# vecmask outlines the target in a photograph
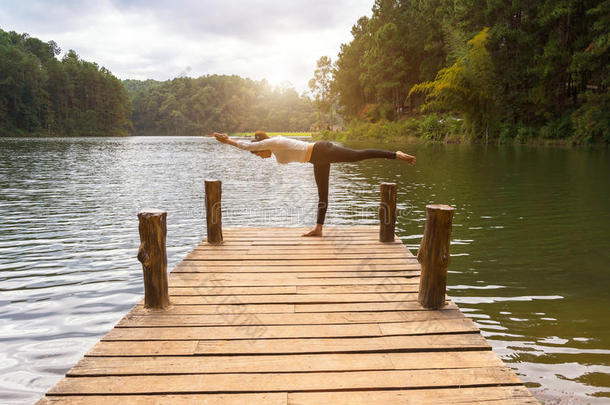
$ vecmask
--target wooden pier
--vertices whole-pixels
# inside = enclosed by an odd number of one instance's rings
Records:
[[[379,227],[360,226],[345,228],[327,228],[323,238],[301,238],[302,228],[244,228],[222,229],[221,244],[200,243],[169,275],[169,306],[158,305],[161,309],[146,308],[143,300],[94,346],[37,404],[140,404],[268,404],[272,405],[303,404],[427,404],[467,403],[528,404],[537,403],[514,372],[495,355],[477,327],[448,298],[440,310],[425,309],[419,302],[420,263],[400,241],[379,242],[380,235],[387,235],[387,229],[380,231]],[[147,253],[141,253],[139,258],[150,265]]]

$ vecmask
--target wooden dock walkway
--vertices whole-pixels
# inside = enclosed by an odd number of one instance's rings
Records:
[[[207,404],[405,404],[462,403],[526,404],[537,403],[517,376],[494,354],[474,323],[451,301],[442,310],[424,310],[417,301],[420,266],[416,259],[400,241],[384,243],[378,241],[379,227],[327,228],[324,238],[302,238],[297,228],[244,228],[224,229],[224,243],[218,246],[201,243],[169,274],[170,307],[164,310],[149,310],[139,303],[109,332],[39,401],[39,405],[62,404]]]

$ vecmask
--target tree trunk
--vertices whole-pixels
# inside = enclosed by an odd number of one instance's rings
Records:
[[[138,252],[138,260],[142,263],[144,280],[145,294],[145,307],[162,309],[167,307],[169,303],[167,272],[166,235],[166,212],[152,209],[142,211],[138,213],[139,223],[139,231],[141,242]]]
[[[445,304],[446,285],[447,277],[447,271],[450,260],[450,239],[452,227],[452,220],[455,208],[445,205],[426,205],[426,223],[424,233],[418,253],[417,258],[421,266],[421,271],[418,300],[423,307],[430,309],[441,309]]]

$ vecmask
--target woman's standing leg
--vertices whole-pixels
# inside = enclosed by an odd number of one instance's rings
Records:
[[[318,191],[318,196],[319,198],[317,210],[317,218],[316,225],[313,230],[302,235],[303,236],[322,236],[322,230],[328,206],[329,183],[330,163],[319,163],[314,165],[314,175]]]

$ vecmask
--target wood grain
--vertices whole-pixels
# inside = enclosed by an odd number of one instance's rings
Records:
[[[527,404],[537,403],[518,378],[493,352],[473,321],[466,317],[448,297],[442,296],[445,307],[440,310],[427,310],[418,301],[420,267],[416,259],[400,241],[379,243],[379,227],[364,226],[345,228],[328,228],[322,238],[299,238],[304,228],[253,228],[223,229],[223,244],[212,246],[203,240],[170,274],[168,292],[172,304],[162,309],[146,308],[143,299],[126,315],[39,401],[37,405],[85,405],[136,404],[140,405],[301,404],[455,404],[476,403]]]

